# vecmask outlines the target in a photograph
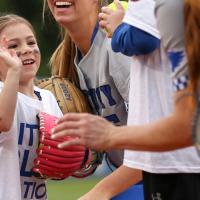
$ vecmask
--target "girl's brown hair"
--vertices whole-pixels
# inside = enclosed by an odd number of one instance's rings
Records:
[[[24,18],[14,14],[9,14],[1,13],[0,16],[0,33],[2,32],[4,28],[13,24],[19,23],[23,23],[27,25],[32,31],[33,32],[35,37],[36,37],[36,35],[33,27],[29,21]]]
[[[200,0],[185,0],[184,10],[185,14],[185,36],[186,48],[188,59],[189,71],[190,87],[192,91],[195,94],[199,93],[199,86],[200,76],[200,14]]]

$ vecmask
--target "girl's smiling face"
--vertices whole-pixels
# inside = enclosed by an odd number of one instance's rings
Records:
[[[15,50],[22,63],[22,67],[20,79],[20,82],[29,81],[30,79],[34,79],[40,65],[40,62],[41,58],[40,53],[35,36],[33,32],[29,26],[27,24],[18,22],[20,23],[13,23],[7,26],[1,31],[0,36],[0,42],[5,36],[7,41],[6,43],[8,49],[12,49]]]

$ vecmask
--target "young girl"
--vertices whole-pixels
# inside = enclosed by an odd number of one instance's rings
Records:
[[[23,18],[16,15],[1,15],[0,18],[0,97],[0,158],[0,199],[13,200],[39,199],[43,200],[47,199],[45,180],[35,178],[32,173],[33,161],[36,156],[36,150],[38,146],[38,135],[39,137],[37,114],[42,111],[58,116],[62,115],[60,110],[54,97],[49,91],[40,89],[34,86],[34,79],[40,64],[40,52],[37,43],[35,33],[31,24]]]

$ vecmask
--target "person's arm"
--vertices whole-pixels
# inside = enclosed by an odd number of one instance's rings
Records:
[[[149,124],[138,126],[125,126],[118,129],[118,130],[109,141],[111,142],[110,147],[121,148],[140,150],[155,151],[160,151],[173,150],[179,148],[186,147],[192,145],[192,139],[191,135],[192,129],[192,123],[194,108],[191,106],[192,96],[187,96],[185,92],[183,91],[176,94],[177,103],[175,103],[175,108],[173,112],[169,116]]]
[[[160,40],[154,36],[138,28],[133,26],[126,23],[121,23],[116,29],[113,34],[112,39],[112,48],[114,52],[120,52],[128,56],[146,55],[152,52],[156,49],[160,47]]]
[[[122,192],[129,188],[130,186],[139,182],[142,178],[142,174],[140,170],[138,170],[121,165],[121,166],[108,176],[106,177],[102,180],[96,185],[87,193],[80,198],[78,199],[81,200],[108,200]]]
[[[117,10],[116,11],[112,11],[109,7],[104,7],[103,6],[102,11],[99,15],[100,21],[100,25],[101,27],[106,29],[112,37],[111,43],[113,51],[116,52],[120,52],[128,56],[140,55],[144,55],[152,52],[156,49],[160,47],[160,40],[156,37],[145,31],[127,23],[122,23],[122,19],[123,19],[125,13],[123,9],[123,8],[118,0],[115,0],[116,6],[117,6]]]
[[[4,47],[3,46],[0,50],[0,72],[2,77],[1,78],[4,83],[3,87],[0,94],[0,132],[4,132],[8,131],[11,127],[13,121],[15,109],[16,107],[17,97],[17,93],[19,89],[19,84],[20,70],[21,62],[14,51],[9,51]]]
[[[156,121],[149,124],[144,125],[132,126],[127,126],[117,127],[107,121],[101,117],[90,114],[80,113],[82,114],[72,113],[66,114],[61,118],[57,122],[57,126],[52,130],[53,134],[52,138],[57,138],[62,137],[68,135],[75,136],[75,139],[71,141],[59,144],[59,148],[64,148],[70,145],[85,145],[91,149],[102,150],[117,149],[115,148],[124,149],[142,150],[157,151],[162,151],[171,150],[188,146],[192,144],[191,130],[192,126],[192,120],[193,116],[194,108],[190,106],[192,96],[185,96],[186,92],[187,91],[177,92],[175,99],[175,107],[173,112],[169,116]]]

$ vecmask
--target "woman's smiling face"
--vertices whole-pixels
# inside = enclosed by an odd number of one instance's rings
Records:
[[[76,25],[78,28],[78,25],[79,21],[84,20],[84,18],[88,17],[94,12],[91,12],[97,10],[98,6],[98,0],[47,0],[48,5],[51,12],[57,22],[61,25],[67,28],[69,23],[71,25],[76,22],[78,24],[73,24]]]

